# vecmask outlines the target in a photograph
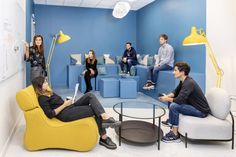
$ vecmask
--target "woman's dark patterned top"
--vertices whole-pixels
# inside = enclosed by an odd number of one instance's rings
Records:
[[[43,66],[42,67],[45,71],[46,66],[45,63],[45,59],[44,55],[41,55],[32,45],[29,49],[29,58],[26,60],[26,56],[24,56],[24,60],[26,61],[31,63],[31,67],[39,66]]]

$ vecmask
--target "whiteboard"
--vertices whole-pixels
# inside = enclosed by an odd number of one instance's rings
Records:
[[[24,45],[26,30],[25,31],[26,25],[26,16],[25,9],[26,5],[25,4],[26,0],[3,0],[5,1],[1,1],[0,9],[2,12],[2,14],[0,14],[0,30],[1,34],[0,39],[0,82],[10,77],[23,69],[24,69],[25,65],[23,58],[24,50]]]

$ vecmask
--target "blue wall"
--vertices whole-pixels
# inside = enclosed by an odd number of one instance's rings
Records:
[[[51,72],[52,84],[54,87],[59,86],[66,86],[67,72],[66,66],[70,63],[69,58],[69,54],[74,53],[83,53],[88,52],[89,49],[94,49],[97,55],[100,55],[107,52],[114,55],[121,55],[124,50],[124,46],[126,41],[131,41],[136,48],[136,12],[130,12],[126,17],[121,20],[115,19],[112,15],[112,10],[108,9],[93,9],[73,7],[46,6],[42,5],[35,5],[36,29],[36,33],[43,35],[44,39],[45,49],[45,55],[47,56],[50,47],[52,36],[61,30],[66,34],[71,35],[71,40],[67,42],[60,45],[56,45],[51,64]]]
[[[33,13],[34,9],[34,5],[33,0],[26,0],[26,40],[27,42],[31,42],[31,16]]]
[[[159,46],[159,35],[162,33],[166,33],[169,38],[169,43],[174,47],[175,51],[175,57],[176,61],[185,61],[190,63],[193,72],[205,73],[205,50],[204,46],[193,46],[185,47],[187,46],[182,46],[182,42],[185,36],[189,35],[191,27],[192,26],[203,28],[205,31],[206,25],[206,0],[156,0],[156,1],[141,9],[137,13],[137,48],[139,53],[149,53],[153,54],[157,53]]]
[[[26,0],[26,40],[29,44],[31,41],[31,16],[34,12],[34,5],[33,0]],[[27,75],[26,83],[27,85],[31,84],[30,77],[30,65],[28,62],[26,65],[26,77]]]
[[[95,9],[71,7],[48,6],[42,5],[34,5],[36,21],[36,33],[44,35],[45,51],[45,56],[47,57],[49,49],[51,43],[52,35],[56,34],[59,30],[63,30],[64,33],[70,35],[72,39],[68,42],[60,45],[56,45],[51,65],[51,74],[53,86],[66,86],[67,76],[67,71],[66,67],[69,63],[69,54],[74,53],[84,53],[93,48],[98,56],[107,52],[112,54],[113,56],[122,54],[124,49],[124,43],[127,41],[131,41],[139,53],[146,53],[155,54],[159,47],[159,35],[162,33],[166,33],[169,37],[169,43],[175,48],[175,57],[176,61],[185,61],[190,63],[193,72],[205,73],[205,46],[192,46],[186,47],[182,46],[182,41],[190,32],[191,27],[192,25],[206,29],[206,4],[205,0],[158,0],[135,12],[131,12],[124,18],[119,20],[112,17],[112,10],[108,9]],[[28,81],[29,79],[29,75],[27,75]]]

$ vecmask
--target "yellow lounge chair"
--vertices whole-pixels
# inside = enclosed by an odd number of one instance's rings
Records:
[[[24,139],[24,144],[26,149],[32,151],[50,148],[57,148],[73,150],[80,151],[88,151],[92,149],[96,146],[98,139],[98,130],[96,122],[94,118],[92,117],[82,119],[70,122],[63,122],[55,118],[50,119],[46,117],[43,111],[39,105],[36,95],[32,86],[28,86],[28,87],[19,91],[16,95],[16,99],[20,107],[24,113],[24,115],[26,122],[26,129]]]

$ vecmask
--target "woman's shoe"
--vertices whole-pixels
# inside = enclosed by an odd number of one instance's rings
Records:
[[[108,137],[105,139],[100,138],[99,143],[100,145],[104,146],[109,149],[116,149],[117,147],[117,145],[112,141],[110,137]]]
[[[113,128],[117,127],[121,125],[121,122],[120,121],[116,121],[113,117],[111,117],[107,119],[102,121],[102,128],[106,128],[110,127]]]
[[[117,121],[112,117],[109,118],[102,121],[104,123],[115,123]]]
[[[83,93],[85,94],[91,91],[89,90],[87,90]]]

